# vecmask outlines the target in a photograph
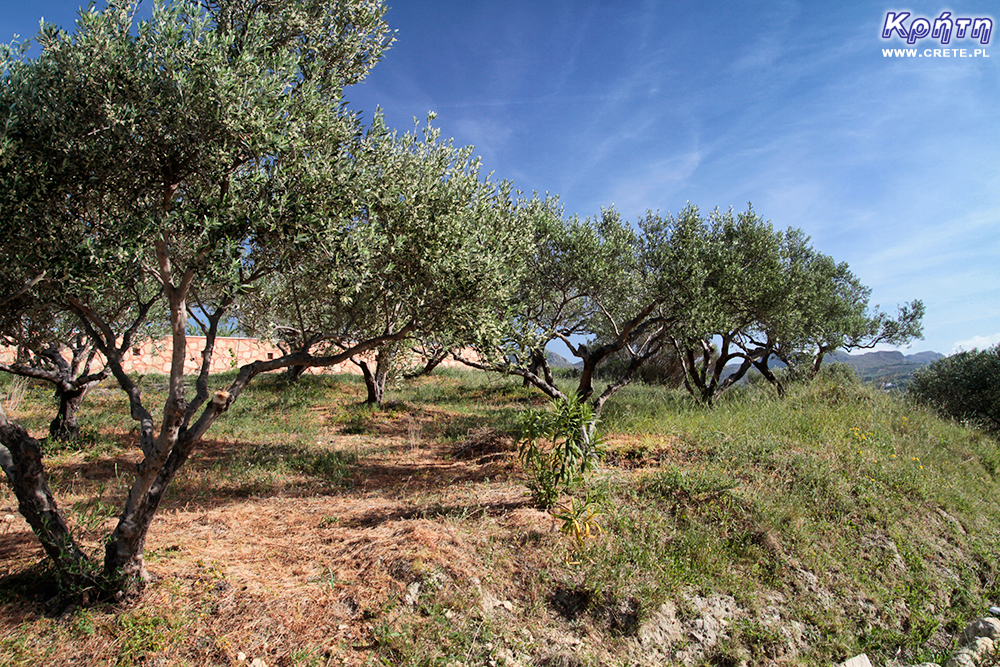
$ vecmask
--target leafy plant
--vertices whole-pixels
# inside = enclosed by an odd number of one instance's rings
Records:
[[[564,503],[558,505],[557,511],[551,512],[553,516],[561,522],[560,532],[573,540],[573,547],[576,552],[581,551],[588,538],[594,537],[604,531],[596,520],[600,513],[594,509],[591,495],[589,492],[585,499],[578,503],[576,498],[571,498],[568,504]]]
[[[600,444],[594,435],[597,419],[588,403],[571,394],[566,398],[553,400],[550,410],[534,410],[527,413],[522,423],[520,438],[519,455],[522,462],[533,478],[528,485],[536,502],[546,509],[554,506],[562,490],[574,486],[584,474],[593,468],[597,459]]]

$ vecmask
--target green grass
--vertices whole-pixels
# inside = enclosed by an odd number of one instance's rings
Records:
[[[609,431],[672,436],[670,462],[632,482],[612,472],[601,483],[608,501],[605,506],[607,539],[592,544],[577,579],[593,590],[610,589],[635,593],[647,610],[681,590],[734,591],[738,601],[751,607],[769,591],[785,593],[789,618],[811,617],[821,635],[839,640],[815,645],[812,660],[837,662],[850,650],[887,658],[898,648],[914,658],[931,657],[925,643],[942,623],[958,629],[999,599],[998,564],[988,555],[1000,553],[1000,508],[996,505],[997,443],[986,435],[940,419],[906,401],[842,379],[820,378],[809,386],[795,385],[783,401],[756,387],[735,392],[710,411],[682,397],[651,387],[631,387],[606,411],[605,426]],[[814,614],[815,598],[794,594],[798,567],[817,575],[822,593],[837,602],[832,611]],[[873,601],[877,607],[906,611],[872,618],[856,609],[858,600]],[[901,558],[904,565],[885,575],[894,558]],[[941,550],[940,541],[948,540],[954,548]],[[886,550],[872,549],[872,544],[893,545]]]
[[[911,661],[945,660],[963,626],[1000,599],[996,553],[1000,553],[1000,510],[991,500],[997,493],[997,442],[983,433],[941,419],[904,399],[835,375],[825,375],[808,385],[793,385],[785,399],[779,399],[765,386],[743,388],[729,394],[713,409],[705,408],[678,391],[643,385],[630,386],[609,402],[602,419],[606,436],[623,436],[662,463],[637,475],[611,466],[591,479],[590,492],[596,497],[604,535],[589,542],[569,569],[555,564],[532,585],[586,592],[587,598],[605,602],[578,617],[614,637],[603,609],[628,602],[645,619],[665,601],[695,594],[730,594],[752,616],[735,624],[730,638],[705,660],[723,664],[733,656],[756,661],[778,657],[784,650],[778,626],[752,617],[764,611],[762,601],[780,595],[783,620],[803,622],[809,631],[801,661],[828,665],[864,651],[880,662],[898,654]],[[517,555],[492,544],[499,566],[516,567]],[[405,664],[422,664],[426,654],[415,651]],[[525,594],[538,601],[545,592]]]
[[[515,601],[509,618],[481,610],[475,585],[420,572],[420,599],[407,606],[400,597],[370,614],[380,664],[500,663],[507,654],[541,664],[630,664],[626,650],[638,627],[671,600],[682,618],[695,618],[697,597],[731,596],[741,611],[725,640],[700,658],[706,665],[788,659],[796,663],[827,665],[866,651],[878,665],[898,654],[905,664],[946,659],[964,625],[1000,602],[1000,506],[997,502],[1000,449],[994,438],[833,372],[806,384],[792,384],[782,400],[766,385],[737,388],[708,409],[676,390],[638,384],[624,388],[606,405],[600,426],[607,444],[607,462],[574,494],[578,504],[588,497],[602,531],[578,545],[557,533],[510,530],[499,515],[475,504],[476,481],[460,503],[425,489],[399,499],[418,507],[413,516],[451,524],[490,573],[480,584]],[[449,444],[482,425],[513,433],[521,410],[546,404],[543,396],[514,380],[452,370],[388,389],[386,410],[373,410],[362,404],[363,388],[353,377],[305,376],[293,386],[277,375],[258,378],[213,428],[167,494],[165,506],[237,497],[350,492],[373,456],[387,456],[400,441]],[[118,508],[129,476],[113,466],[126,452],[132,427],[121,392],[110,388],[87,398],[83,410],[83,445],[51,450],[55,491],[90,494],[67,507],[74,525],[93,531]],[[200,621],[171,615],[125,614],[110,630],[80,611],[72,621],[44,631],[71,638],[102,631],[115,639],[119,664],[138,664],[148,652],[167,648]],[[55,408],[50,393],[30,384],[22,398],[25,421],[43,429]],[[38,628],[0,637],[0,655],[19,665],[44,657],[27,636]],[[553,630],[591,638],[568,662],[542,639]],[[67,471],[81,455],[108,471],[103,478],[87,481]],[[140,379],[151,406],[162,400],[163,378]],[[320,649],[303,646],[292,664],[324,664]],[[0,592],[1,600],[23,598],[25,582],[13,577]],[[796,624],[801,636],[791,658],[785,630]],[[338,516],[316,518],[321,531],[340,527]],[[395,446],[381,441],[386,429],[396,434]],[[224,387],[232,377],[213,377],[212,387]]]

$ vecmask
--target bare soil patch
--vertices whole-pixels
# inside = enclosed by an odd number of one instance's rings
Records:
[[[365,664],[380,641],[375,634],[414,583],[472,589],[488,578],[508,580],[517,572],[497,573],[480,553],[484,534],[506,541],[528,533],[555,539],[552,517],[531,507],[515,466],[512,438],[492,429],[472,428],[462,440],[441,437],[469,417],[441,410],[401,407],[372,415],[364,424],[364,433],[343,433],[323,409],[309,411],[320,422],[311,456],[350,451],[356,459],[332,487],[320,475],[276,466],[272,485],[256,491],[227,477],[226,467],[262,455],[293,456],[295,449],[248,440],[212,439],[202,443],[154,522],[147,544],[147,567],[154,580],[145,596],[129,608],[108,607],[47,617],[44,596],[17,596],[0,607],[0,639],[23,632],[25,624],[36,625],[36,645],[26,652],[44,651],[54,664],[100,665],[121,662],[122,642],[130,640],[121,618],[154,618],[166,613],[175,626],[163,628],[168,640],[131,654],[132,664],[238,664],[240,655],[264,660],[268,666],[299,664]],[[111,528],[137,454],[133,451],[94,457],[81,452],[59,457],[50,471],[62,508],[82,507],[96,496],[107,499],[108,517],[83,526],[84,510],[68,512],[84,547],[99,559],[101,536]],[[0,498],[0,516],[12,517],[0,525],[0,588],[10,588],[17,577],[28,590],[43,555],[33,535],[17,513],[13,497],[4,489]],[[78,628],[80,613],[86,614],[86,628]]]

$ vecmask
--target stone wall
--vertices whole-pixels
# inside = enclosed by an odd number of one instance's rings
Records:
[[[215,373],[227,371],[258,360],[268,360],[281,357],[283,353],[273,342],[252,338],[217,337],[209,372]],[[169,374],[172,354],[171,339],[166,338],[156,341],[148,341],[142,345],[134,347],[123,360],[124,370],[142,373],[158,373]],[[185,373],[195,373],[200,369],[202,352],[206,339],[201,336],[188,336],[184,364]],[[355,364],[347,361],[338,365],[321,369],[308,369],[312,372],[343,373],[361,373]]]
[[[253,338],[217,337],[210,369],[212,373],[224,372],[258,360],[269,360],[282,356],[282,351],[272,342]],[[126,372],[169,374],[172,348],[170,338],[148,341],[129,350],[123,359],[123,367]],[[185,373],[195,373],[200,369],[205,337],[188,335],[184,367]],[[307,369],[312,373],[351,373],[360,374],[360,368],[348,361],[333,366]],[[15,360],[15,348],[0,347],[0,362],[9,363]],[[448,357],[439,367],[462,367],[460,363]],[[95,368],[100,368],[103,357],[99,355]],[[374,356],[370,354],[363,357],[370,361]]]

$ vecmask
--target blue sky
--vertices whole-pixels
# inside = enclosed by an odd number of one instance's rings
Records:
[[[390,124],[404,130],[433,110],[444,134],[476,147],[487,169],[523,190],[558,193],[568,214],[593,215],[613,204],[626,219],[636,220],[648,209],[676,213],[689,201],[703,208],[746,208],[747,202],[778,227],[804,228],[819,250],[848,263],[885,309],[918,297],[926,302],[925,338],[908,349],[944,352],[1000,341],[1000,35],[989,42],[953,38],[947,48],[984,49],[988,57],[883,57],[885,48],[946,48],[930,37],[913,44],[880,37],[887,10],[933,20],[947,10],[955,17],[992,17],[993,3],[767,2],[537,1],[394,1],[387,17],[399,40],[365,82],[346,91],[349,102],[368,117],[380,105]],[[0,0],[0,38],[34,35],[39,17],[70,27],[75,16],[76,0],[46,0],[30,3]]]

